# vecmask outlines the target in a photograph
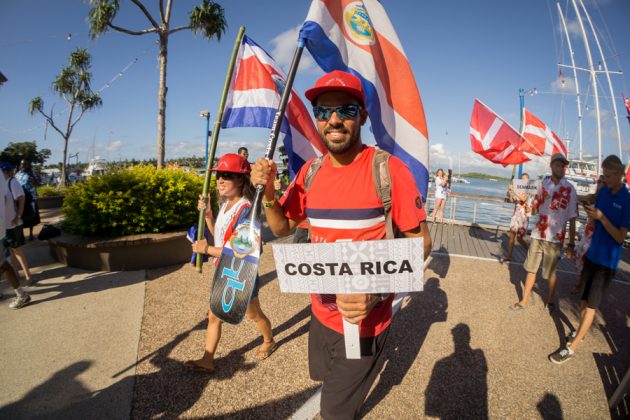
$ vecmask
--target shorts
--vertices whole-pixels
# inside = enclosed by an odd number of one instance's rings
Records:
[[[561,252],[561,244],[532,238],[526,259],[523,265],[523,267],[527,273],[537,273],[542,258],[542,275],[543,279],[548,280],[553,273],[555,272]]]
[[[389,327],[376,337],[360,338],[361,359],[346,359],[344,337],[335,331],[326,327],[313,315],[310,322],[308,344],[309,370],[312,380],[323,381],[322,387],[320,412],[323,419],[349,419],[358,418],[361,407],[382,365],[385,353],[383,351],[389,332]]]
[[[615,274],[616,270],[591,262],[588,258],[584,257],[583,260],[583,268],[581,274],[581,281],[583,285],[581,300],[586,301],[588,308],[597,309],[600,303]]]
[[[6,241],[6,246],[13,248],[17,248],[25,244],[25,238],[23,232],[23,228],[21,224],[15,227],[7,230],[6,229],[6,233],[5,237]]]

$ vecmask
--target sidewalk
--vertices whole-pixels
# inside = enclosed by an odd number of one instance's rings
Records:
[[[27,244],[27,256],[35,263],[36,285],[29,288],[34,303],[15,312],[8,309],[9,298],[0,302],[0,343],[4,363],[0,373],[0,418],[190,418],[290,418],[320,387],[308,377],[307,340],[310,313],[309,296],[280,294],[269,242],[265,247],[261,263],[261,306],[273,324],[275,339],[281,346],[269,359],[257,364],[251,358],[262,339],[248,320],[238,326],[224,325],[213,376],[183,371],[182,361],[202,355],[212,268],[200,275],[187,265],[145,271],[118,273],[92,273],[57,265],[47,255],[47,244],[36,241]],[[523,273],[520,264],[504,265],[481,258],[452,256],[446,249],[434,258],[425,274],[425,292],[412,295],[393,323],[387,354],[388,360],[367,401],[363,415],[368,419],[395,418],[611,418],[606,401],[614,390],[615,382],[630,365],[629,285],[614,282],[590,333],[575,358],[560,367],[549,362],[546,356],[558,347],[566,330],[577,325],[577,300],[568,292],[575,280],[569,273],[560,273],[558,291],[560,311],[551,316],[543,310],[544,283],[539,281],[527,310],[515,313],[506,310],[520,292]],[[615,418],[628,418],[628,408],[622,405]],[[3,295],[10,294],[6,282],[1,283]]]

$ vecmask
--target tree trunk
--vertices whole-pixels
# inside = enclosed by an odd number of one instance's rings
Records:
[[[162,169],[165,159],[165,117],[167,88],[166,84],[167,68],[167,58],[168,34],[164,33],[159,35],[160,45],[159,59],[160,71],[160,75],[158,97],[158,112],[157,153],[157,167]]]
[[[68,137],[64,137],[64,144],[63,157],[61,171],[60,177],[59,188],[62,188],[66,186],[66,165],[68,149],[69,135],[68,133]]]

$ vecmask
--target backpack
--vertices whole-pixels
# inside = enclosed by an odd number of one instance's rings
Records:
[[[372,161],[372,165],[373,179],[377,194],[383,205],[385,218],[386,234],[386,239],[391,239],[403,237],[402,233],[394,229],[391,213],[391,207],[392,203],[391,196],[391,178],[388,161],[391,154],[381,149],[376,149]],[[325,154],[311,161],[310,165],[305,176],[304,188],[307,193],[315,175],[321,167]]]

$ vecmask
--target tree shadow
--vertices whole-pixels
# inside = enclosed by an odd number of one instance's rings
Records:
[[[543,420],[563,420],[563,412],[562,408],[561,403],[557,397],[554,394],[546,393],[542,400],[538,402],[537,406],[536,406]]]
[[[368,397],[362,409],[364,416],[381,402],[395,386],[400,384],[413,364],[433,323],[443,322],[447,320],[448,299],[446,294],[439,286],[438,278],[431,278],[425,283],[423,293],[410,294],[411,298],[407,306],[400,310],[391,324],[390,336],[387,341],[385,352],[385,367],[381,373],[377,385]]]
[[[145,281],[145,275],[123,275],[117,272],[98,272],[88,274],[84,278],[73,281],[65,281],[54,282],[50,281],[45,284],[37,284],[29,288],[29,293],[34,298],[30,306],[52,301],[90,293],[97,293],[103,291],[121,287],[125,287]],[[59,270],[59,273],[68,271],[66,266],[47,271],[46,274],[52,271],[51,277],[56,277],[55,271]],[[54,295],[41,299],[36,299],[36,295],[54,293]],[[64,276],[64,280],[70,280],[74,275]]]
[[[425,392],[425,415],[443,418],[465,418],[488,419],[488,398],[487,375],[488,369],[485,355],[481,349],[471,349],[470,344],[470,330],[467,324],[460,323],[452,329],[455,350],[453,354],[438,361],[434,366],[430,380]]]

